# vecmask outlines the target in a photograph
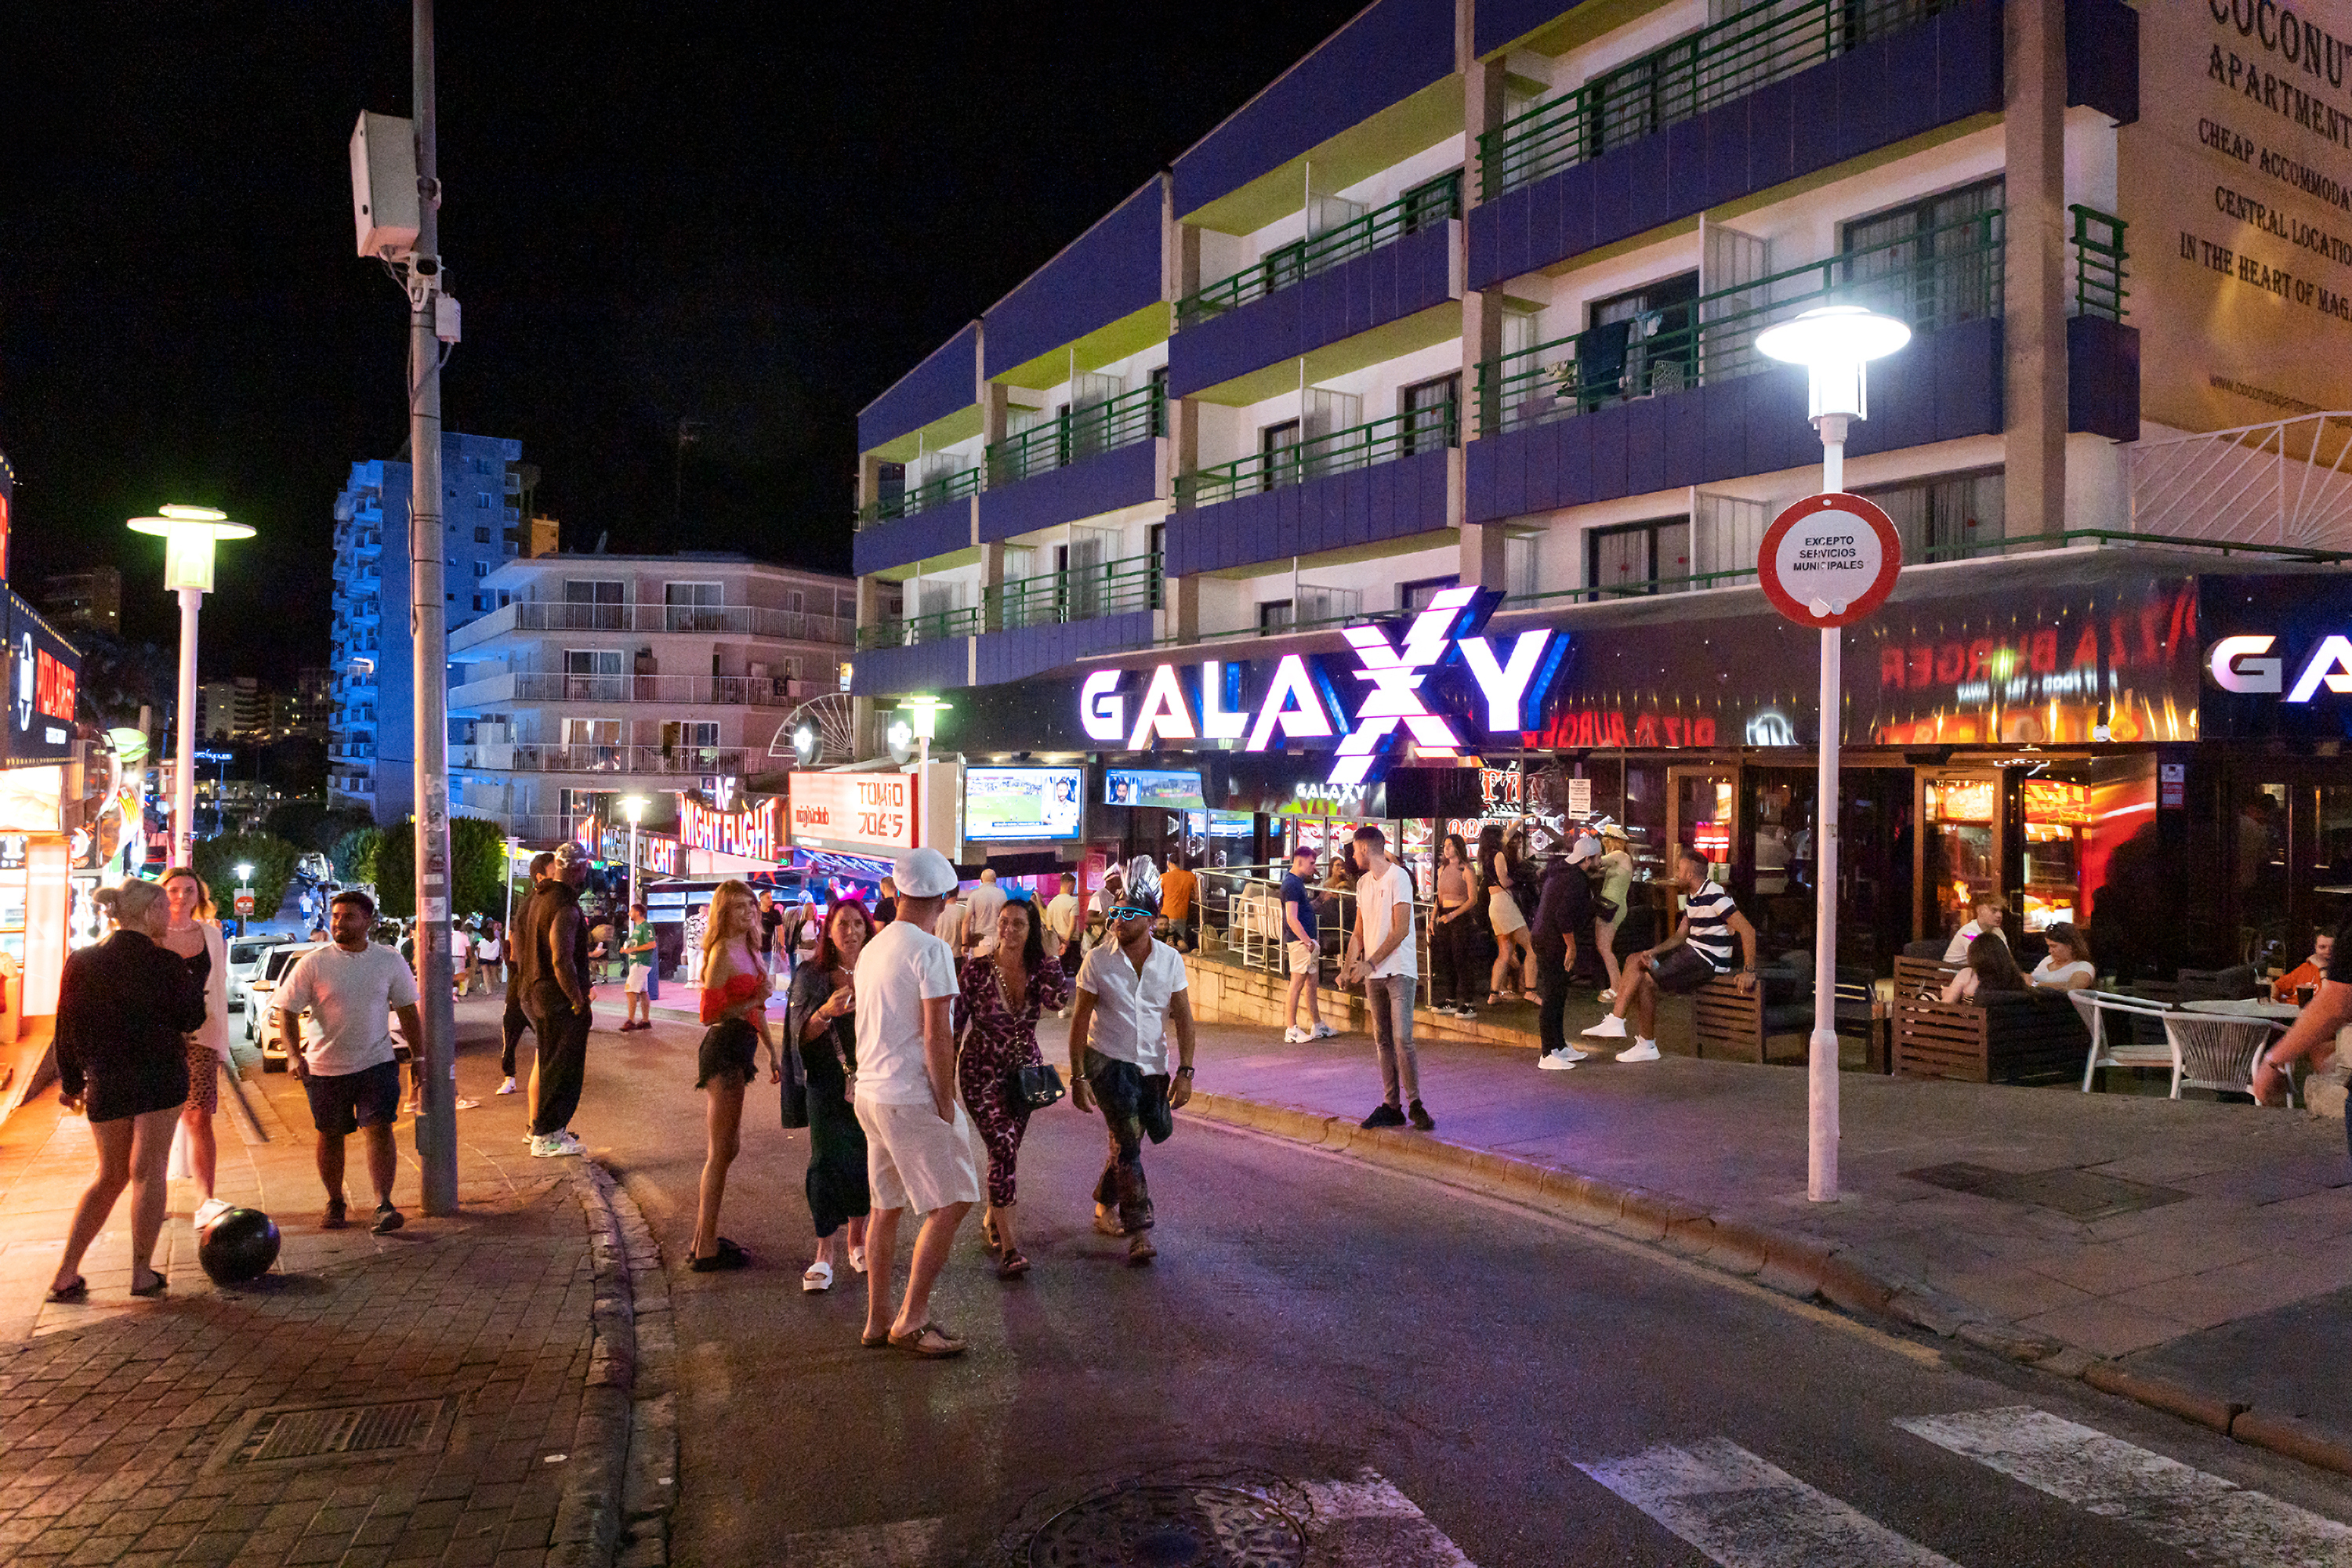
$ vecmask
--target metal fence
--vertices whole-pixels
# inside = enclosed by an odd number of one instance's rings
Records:
[[[1286,863],[1200,869],[1195,916],[1200,928],[1202,954],[1279,977],[1287,973],[1285,947],[1290,937],[1279,896],[1280,883],[1289,866]],[[1318,889],[1318,938],[1321,953],[1319,978],[1331,982],[1356,920],[1353,893]],[[1418,901],[1413,906],[1414,937],[1423,996],[1433,973],[1427,939],[1435,906]]]
[[[1461,215],[1461,174],[1456,171],[1417,188],[1402,198],[1324,232],[1279,246],[1243,271],[1211,285],[1178,302],[1178,329],[1185,329],[1411,235]]]
[[[986,448],[986,485],[992,489],[1071,465],[1096,455],[1138,444],[1166,434],[1165,388],[1156,382],[1093,405],[1061,413]]]
[[[1178,500],[1199,506],[1213,505],[1239,497],[1457,445],[1460,434],[1459,405],[1449,401],[1299,441],[1292,445],[1269,448],[1235,461],[1177,476]]]

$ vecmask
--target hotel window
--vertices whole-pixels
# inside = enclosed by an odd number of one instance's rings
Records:
[[[1302,432],[1300,420],[1293,419],[1262,427],[1260,434],[1260,449],[1263,461],[1260,489],[1271,489],[1296,479]]]
[[[1843,282],[1862,287],[1839,302],[1862,304],[1896,317],[1919,332],[2000,314],[2002,271],[1998,244],[2001,235],[2003,179],[1997,177],[1844,224],[1843,254],[1850,257]]]
[[[1687,517],[1671,517],[1587,531],[1588,583],[1592,589],[1615,592],[1679,591],[1690,586],[1685,580],[1690,576],[1690,531]]]
[[[1694,331],[1699,277],[1692,270],[1595,302],[1589,307],[1589,328],[1577,343],[1577,382],[1585,407],[1593,408],[1608,402],[1679,392],[1696,380],[1697,339]]]
[[[667,582],[664,588],[667,629],[675,632],[712,632],[723,630],[723,617],[720,611],[723,586],[717,582]]]
[[[565,580],[563,600],[567,607],[562,623],[566,628],[583,630],[625,630],[625,583],[619,580]]]
[[[491,542],[492,530],[487,526],[477,526],[474,530],[475,542],[478,544],[487,544]]]
[[[1901,539],[1906,561],[1916,562],[1968,559],[1973,546],[2003,538],[2004,475],[1998,469],[1968,474],[1940,476],[1858,491],[1885,509]]]
[[[1285,631],[1291,627],[1295,620],[1293,601],[1286,599],[1276,601],[1261,601],[1257,606],[1257,622],[1261,633]]]
[[[1459,406],[1461,378],[1457,372],[1404,388],[1400,396],[1400,411],[1403,417],[1400,455],[1407,456],[1444,449],[1459,444]]]
[[[1401,613],[1414,614],[1426,607],[1437,592],[1458,586],[1458,576],[1449,575],[1401,583],[1399,589],[1399,610]]]

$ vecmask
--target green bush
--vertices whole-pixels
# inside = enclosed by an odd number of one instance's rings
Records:
[[[346,882],[372,882],[375,880],[377,861],[385,835],[382,830],[369,826],[352,829],[338,839],[328,852],[338,879]]]
[[[504,834],[498,823],[481,819],[457,816],[452,821],[452,917],[483,914],[504,914],[506,894],[502,873]],[[415,829],[412,821],[381,832],[369,873],[362,879],[373,881],[381,911],[405,919],[415,915]]]
[[[213,891],[216,908],[224,918],[233,918],[235,890],[239,886],[235,868],[240,863],[250,863],[254,869],[251,885],[254,889],[256,918],[268,919],[278,914],[302,850],[282,839],[265,833],[222,834],[197,842],[193,850],[194,867]]]

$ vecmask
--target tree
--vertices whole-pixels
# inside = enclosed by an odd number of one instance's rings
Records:
[[[222,834],[196,842],[193,853],[194,867],[213,891],[216,907],[226,917],[232,912],[235,889],[239,885],[235,868],[240,863],[249,863],[254,869],[250,885],[254,888],[256,917],[269,918],[276,915],[293,879],[300,852],[295,844],[265,833]]]
[[[452,917],[503,912],[505,904],[504,870],[504,831],[498,822],[459,816],[452,821]],[[415,833],[413,819],[395,829],[381,831],[369,879],[373,883],[380,909],[388,915],[406,919],[415,914]]]
[[[327,852],[339,879],[347,882],[373,883],[376,879],[376,864],[385,835],[383,831],[373,826],[354,827],[338,838]]]

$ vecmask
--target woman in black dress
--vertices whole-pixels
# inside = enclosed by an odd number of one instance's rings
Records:
[[[118,929],[102,943],[69,954],[61,982],[55,1044],[64,1108],[87,1113],[100,1159],[98,1173],[79,1201],[47,1301],[86,1300],[89,1289],[78,1268],[128,1184],[131,1190],[131,1295],[159,1297],[167,1281],[151,1267],[164,1213],[167,1162],[174,1126],[191,1088],[186,1035],[204,1027],[206,1012],[204,990],[182,959],[158,944],[169,919],[166,895],[157,884],[134,880],[99,897],[110,907]]]
[[[866,1272],[865,1238],[869,1202],[866,1141],[851,1103],[856,1063],[854,973],[858,955],[875,929],[863,904],[845,898],[833,907],[813,960],[796,967],[789,992],[788,1038],[798,1044],[805,1069],[811,1157],[804,1187],[817,1239],[817,1255],[803,1277],[803,1290],[821,1292],[832,1283],[835,1233],[847,1226],[849,1265],[858,1273]]]

